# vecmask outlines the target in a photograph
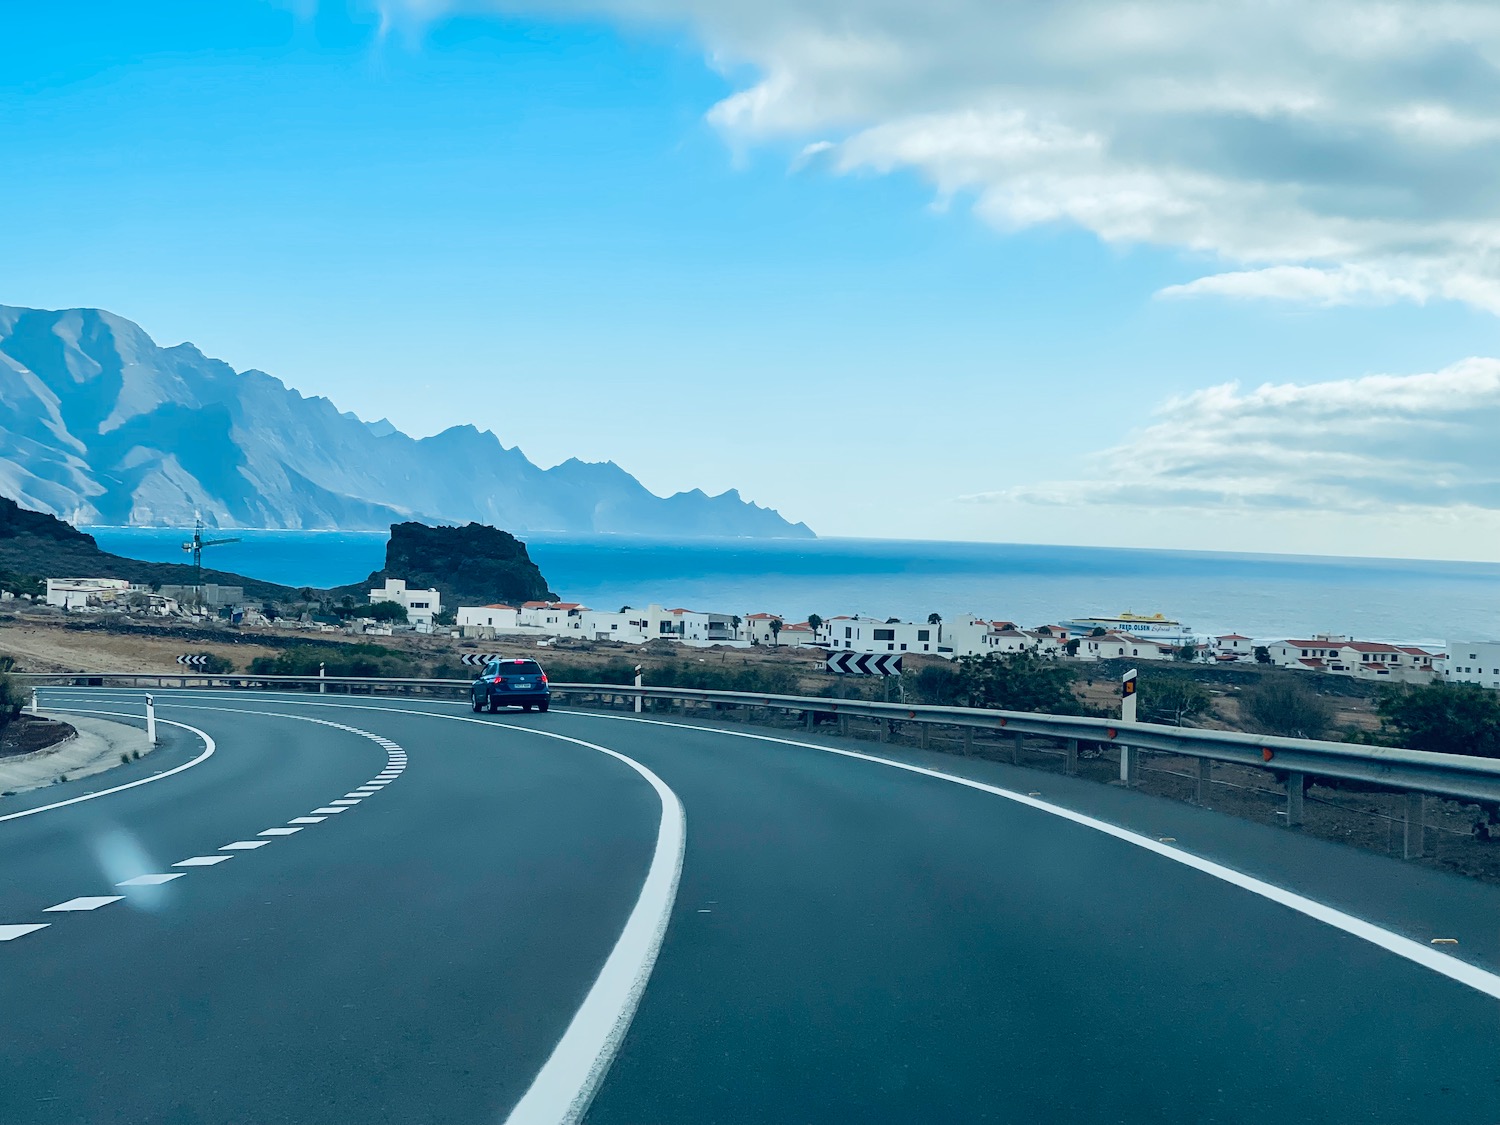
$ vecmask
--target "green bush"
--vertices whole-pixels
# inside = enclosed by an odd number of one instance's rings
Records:
[[[8,674],[10,663],[9,658],[0,658],[4,660],[7,671],[0,671],[0,731],[16,718],[25,702],[25,693],[12,679]]]
[[[1377,699],[1377,710],[1381,717],[1383,730],[1393,742],[1411,749],[1500,758],[1500,693],[1474,684],[1438,682],[1417,687],[1384,688]]]
[[[1072,689],[1074,670],[1056,661],[1027,652],[1005,653],[988,653],[981,656],[966,655],[959,658],[955,688],[955,702],[963,706],[1060,714],[1083,714],[1086,710]]]
[[[1240,711],[1242,716],[1257,732],[1281,736],[1320,739],[1327,735],[1332,721],[1333,709],[1328,699],[1314,693],[1310,688],[1289,678],[1294,672],[1286,676],[1269,676],[1240,695]]]

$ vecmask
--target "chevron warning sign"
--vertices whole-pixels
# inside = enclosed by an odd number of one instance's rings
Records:
[[[464,654],[461,658],[461,663],[467,666],[482,667],[493,660],[500,659],[500,654],[474,654]]]
[[[901,675],[901,654],[881,654],[846,652],[838,652],[827,655],[825,666],[827,671],[838,674],[897,676]]]
[[[185,654],[177,658],[176,662],[180,665],[198,667],[205,665],[208,660],[208,656],[203,654],[193,655]]]

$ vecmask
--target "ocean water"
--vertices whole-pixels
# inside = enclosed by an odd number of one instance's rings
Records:
[[[771,612],[801,621],[811,612],[925,619],[929,613],[970,613],[1035,625],[1085,615],[1162,612],[1205,634],[1237,631],[1262,640],[1330,631],[1370,639],[1440,644],[1450,639],[1500,639],[1500,564],[995,544],[845,539],[672,541],[616,536],[528,536],[529,551],[556,593],[603,610],[656,603],[730,613]],[[357,581],[383,565],[386,535],[378,532],[237,531],[243,542],[207,549],[208,565],[293,586],[327,587]],[[181,545],[189,531],[139,528],[89,528],[104,550],[151,561],[186,561]]]

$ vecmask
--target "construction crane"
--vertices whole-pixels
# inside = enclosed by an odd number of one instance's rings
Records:
[[[195,513],[195,526],[192,540],[182,544],[182,549],[191,554],[192,564],[195,569],[195,586],[202,587],[201,570],[202,549],[210,547],[240,542],[238,537],[205,540],[203,537],[204,525],[199,515]]]

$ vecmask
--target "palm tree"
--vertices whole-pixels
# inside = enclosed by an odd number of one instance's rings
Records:
[[[938,633],[937,637],[937,641],[940,645],[942,641],[942,619],[940,613],[933,612],[928,615],[927,621],[929,625],[937,626]]]
[[[822,618],[817,613],[807,615],[807,623],[809,628],[813,630],[815,636],[824,623]]]
[[[782,620],[776,618],[772,618],[769,623],[769,628],[773,638],[773,646],[779,644],[779,634],[783,626]]]

